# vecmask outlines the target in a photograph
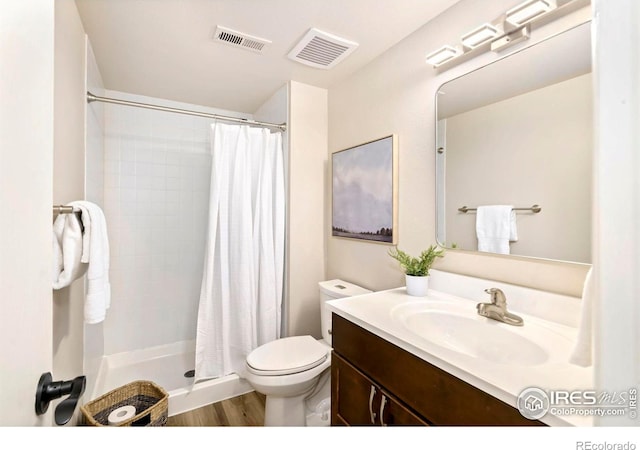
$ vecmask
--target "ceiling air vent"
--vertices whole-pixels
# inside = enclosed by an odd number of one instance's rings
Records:
[[[271,44],[271,41],[261,38],[253,36],[223,27],[217,26],[214,36],[214,40],[237,48],[241,48],[258,53],[262,53],[269,44]]]
[[[316,29],[312,28],[307,33],[288,55],[289,58],[300,63],[317,68],[328,69],[333,67],[349,55],[353,51],[357,48],[358,44]]]

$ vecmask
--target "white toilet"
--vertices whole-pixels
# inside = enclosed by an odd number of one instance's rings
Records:
[[[315,426],[330,425],[330,375],[331,353],[331,313],[324,303],[330,300],[368,293],[372,291],[338,279],[319,282],[320,295],[322,340],[317,340],[310,335],[281,338],[258,347],[246,357],[246,378],[256,391],[266,395],[265,426]]]

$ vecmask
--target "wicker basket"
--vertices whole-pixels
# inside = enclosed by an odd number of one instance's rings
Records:
[[[130,405],[136,407],[136,415],[116,425],[117,426],[165,426],[168,416],[168,394],[163,388],[150,381],[140,380],[125,385],[109,392],[81,406],[85,424],[92,426],[109,426],[108,417],[111,412],[120,407]]]

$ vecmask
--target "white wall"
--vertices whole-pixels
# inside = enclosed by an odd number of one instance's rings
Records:
[[[310,334],[320,339],[320,323],[319,282],[325,280],[325,254],[324,217],[325,193],[324,181],[327,168],[327,90],[292,81],[280,89],[254,113],[254,119],[277,123],[287,122],[287,129],[283,138],[287,198],[287,236],[285,254],[285,279],[282,336]]]
[[[288,331],[290,335],[310,334],[317,338],[321,338],[320,323],[319,282],[325,280],[325,210],[326,206],[325,183],[327,169],[327,145],[328,141],[327,90],[292,81],[289,85],[289,170],[288,229],[288,276],[289,290]]]
[[[277,91],[254,112],[253,116],[255,120],[279,124],[286,123],[288,119],[289,95],[289,91],[288,84],[285,84]],[[282,316],[281,329],[281,336],[288,336],[289,323],[287,319],[289,315],[289,305],[291,301],[289,297],[290,283],[290,278],[285,275],[283,290]],[[289,196],[289,132],[287,128],[282,136],[283,153],[285,184],[285,195]],[[289,239],[285,239],[285,274],[289,274]]]
[[[510,204],[516,207],[527,207],[539,203],[543,209],[539,214],[517,212],[517,242],[510,243],[511,254],[578,262],[591,263],[591,204],[593,131],[592,76],[587,74],[446,118],[447,140],[444,156],[446,160],[446,244],[456,243],[458,249],[477,250],[476,213],[459,213],[458,208],[464,205]]]
[[[490,2],[463,0],[408,37],[347,80],[331,87],[329,94],[329,151],[333,152],[395,132],[399,139],[399,247],[415,254],[435,242],[435,125],[434,100],[436,91],[443,83],[503,56],[488,52],[439,74],[423,61],[426,54],[446,44],[458,41],[461,35],[484,21],[492,20],[517,3],[511,0],[497,0]],[[587,267],[525,258],[480,255],[463,251],[448,251],[445,257],[437,261],[437,267],[443,270],[491,279],[580,297]],[[376,291],[403,285],[403,274],[387,253],[387,246],[341,240],[328,237],[327,278],[340,277]],[[530,41],[512,47],[513,51],[582,22],[590,17],[589,7],[533,31]],[[330,236],[329,223],[325,235]]]
[[[63,204],[85,198],[84,182],[85,176],[85,138],[84,129],[85,97],[86,37],[74,0],[55,0],[55,18],[54,133],[53,204]],[[54,358],[53,371],[54,379],[72,379],[83,374],[84,285],[82,280],[77,280],[68,287],[53,292],[53,344]]]

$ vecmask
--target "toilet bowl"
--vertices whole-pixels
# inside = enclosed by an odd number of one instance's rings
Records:
[[[246,368],[247,370],[246,379],[256,390],[266,396],[265,413],[265,426],[306,426],[306,410],[305,399],[314,390],[322,373],[330,370],[331,358],[331,348],[310,336],[295,336],[276,340],[262,346],[253,351],[247,358]]]
[[[320,289],[322,339],[318,340],[309,335],[286,337],[267,343],[253,350],[246,358],[246,379],[256,391],[266,395],[265,414],[265,426],[294,426],[329,425],[330,395],[331,332],[331,313],[325,305],[325,301],[372,292],[364,288],[341,280],[331,280],[319,283]]]

